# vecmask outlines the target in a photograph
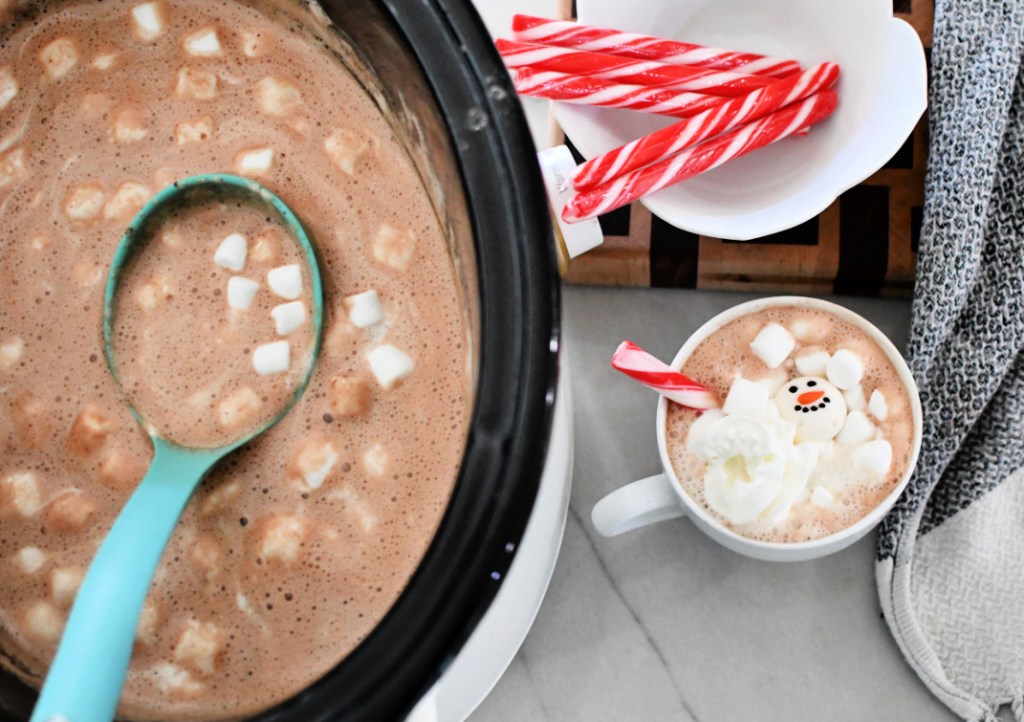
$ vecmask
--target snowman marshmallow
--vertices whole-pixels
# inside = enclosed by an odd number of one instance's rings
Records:
[[[795,438],[796,442],[809,441],[825,441],[833,439],[843,427],[847,414],[847,406],[842,392],[835,386],[824,378],[812,376],[804,376],[793,379],[782,385],[776,393],[774,399],[781,418],[796,427]]]

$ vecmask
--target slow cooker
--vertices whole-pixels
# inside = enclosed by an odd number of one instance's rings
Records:
[[[318,7],[295,3],[292,15],[305,17],[339,39],[339,61],[349,66],[407,139],[409,151],[447,232],[466,295],[477,353],[474,409],[460,473],[448,509],[424,558],[402,595],[372,634],[330,673],[296,696],[256,717],[260,720],[385,720],[402,718],[444,672],[490,606],[516,554],[537,495],[551,431],[559,362],[559,289],[549,215],[529,132],[511,83],[479,17],[466,0],[321,0]],[[15,720],[27,719],[36,694],[10,674],[0,672],[0,717]]]

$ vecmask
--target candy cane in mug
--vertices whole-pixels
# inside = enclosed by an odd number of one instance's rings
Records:
[[[720,70],[731,70],[756,75],[781,78],[800,72],[801,66],[796,60],[775,58],[753,53],[731,51],[611,29],[585,25],[578,22],[547,19],[518,14],[513,17],[512,29],[516,40],[662,62],[668,64]]]
[[[720,407],[719,399],[710,389],[675,370],[630,341],[623,341],[613,354],[611,363],[612,367],[651,388],[667,398],[683,406],[696,410],[706,410]]]

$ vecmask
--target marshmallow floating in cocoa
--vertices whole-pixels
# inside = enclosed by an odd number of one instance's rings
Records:
[[[238,233],[233,233],[226,237],[219,245],[214,254],[214,261],[216,265],[234,271],[240,271],[244,269],[248,251],[248,243],[246,237]]]
[[[229,279],[227,287],[227,300],[230,307],[237,310],[249,310],[257,292],[261,284],[243,277],[235,276]]]
[[[162,35],[166,28],[166,19],[164,10],[160,2],[147,2],[134,7],[131,12],[136,35],[144,41],[153,41]]]
[[[830,354],[825,351],[819,350],[800,355],[795,358],[795,365],[798,372],[803,376],[808,376],[825,377],[827,366],[831,358]]]
[[[371,370],[381,387],[387,390],[392,388],[397,383],[410,375],[414,369],[414,363],[410,357],[401,350],[390,344],[384,344],[375,348],[368,353],[367,357]]]
[[[752,352],[766,364],[771,370],[779,367],[792,351],[795,346],[795,341],[789,332],[779,324],[771,323],[761,329],[750,346]]]
[[[875,427],[867,417],[861,410],[853,410],[848,414],[842,429],[837,436],[836,440],[844,444],[851,446],[858,446],[872,439],[875,434]]]
[[[259,375],[270,375],[288,371],[290,367],[290,343],[283,340],[268,343],[257,346],[253,352],[252,359],[254,368]]]
[[[383,311],[376,290],[372,289],[346,297],[343,302],[352,323],[358,328],[365,328],[380,322],[383,318]]]
[[[727,415],[755,415],[761,412],[770,396],[767,390],[757,382],[753,382],[738,376],[731,385],[722,409]]]
[[[274,321],[276,330],[278,334],[283,336],[288,335],[302,327],[306,320],[306,311],[305,304],[301,301],[294,301],[275,306],[271,311],[271,315]]]
[[[868,470],[879,476],[887,475],[892,462],[892,448],[890,443],[883,439],[877,439],[863,444],[855,449],[852,454],[854,462],[859,466]]]
[[[875,389],[871,394],[868,404],[868,408],[871,414],[879,421],[885,421],[888,417],[888,406],[885,398],[881,391]]]
[[[832,356],[828,364],[826,372],[829,381],[837,387],[844,390],[852,388],[861,382],[864,372],[864,365],[862,360],[854,353],[846,349],[839,349]]]
[[[275,295],[290,300],[298,299],[302,292],[302,274],[301,267],[297,264],[288,264],[270,270],[267,275],[268,285]]]

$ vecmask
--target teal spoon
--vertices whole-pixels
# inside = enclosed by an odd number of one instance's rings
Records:
[[[154,457],[148,472],[122,510],[94,558],[74,602],[60,644],[31,717],[31,722],[110,722],[114,716],[130,660],[140,613],[158,563],[184,508],[205,474],[216,462],[269,429],[288,413],[302,394],[311,377],[322,334],[323,314],[322,284],[316,256],[308,234],[296,216],[277,196],[256,182],[235,176],[215,174],[190,177],[162,190],[138,214],[117,247],[106,287],[103,326],[106,356],[110,370],[117,380],[116,361],[112,344],[116,295],[122,270],[138,247],[148,242],[170,208],[198,201],[226,198],[241,200],[272,213],[289,231],[302,250],[311,277],[313,340],[310,345],[306,372],[289,403],[273,419],[246,436],[220,448],[200,449],[180,447],[160,437],[133,407],[132,412],[153,439]]]

